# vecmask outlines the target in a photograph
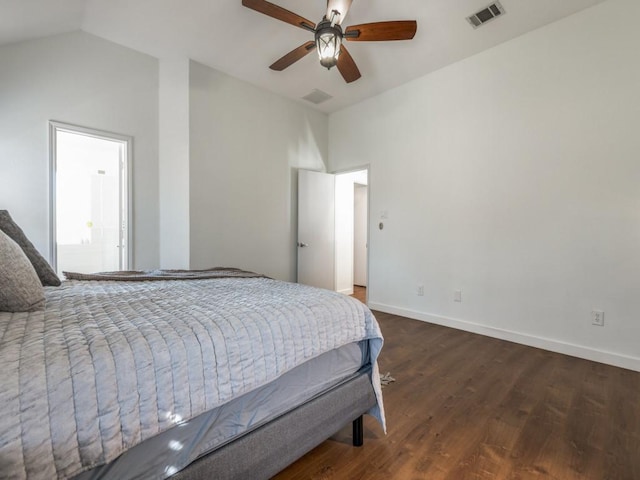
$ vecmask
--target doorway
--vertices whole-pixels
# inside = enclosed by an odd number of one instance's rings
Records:
[[[331,290],[350,295],[354,293],[354,284],[366,288],[367,282],[368,246],[368,169],[362,169],[334,174],[301,170],[298,177],[298,282]]]
[[[335,219],[336,227],[336,291],[350,295],[354,294],[354,286],[366,287],[367,281],[367,262],[368,202],[368,169],[354,170],[335,174],[336,182],[336,215]]]
[[[59,275],[64,271],[87,273],[104,271],[127,270],[130,264],[130,200],[129,173],[131,145],[132,141],[130,137],[50,121],[52,259],[54,267]]]

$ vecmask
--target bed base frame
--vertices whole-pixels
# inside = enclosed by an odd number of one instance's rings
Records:
[[[248,479],[257,480],[270,478],[333,435],[348,423],[353,421],[353,446],[363,445],[363,420],[362,415],[374,406],[376,402],[368,371],[362,373],[283,415],[224,446],[196,460],[187,467],[170,478],[174,480],[225,480]]]

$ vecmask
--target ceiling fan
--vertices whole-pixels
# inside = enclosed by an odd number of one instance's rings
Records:
[[[314,33],[315,41],[309,41],[289,52],[270,66],[272,70],[281,71],[304,57],[315,48],[319,56],[321,65],[329,69],[336,66],[346,82],[350,83],[360,78],[361,74],[353,59],[342,42],[344,38],[349,41],[374,41],[407,40],[414,38],[417,28],[417,21],[394,21],[378,22],[349,26],[343,31],[341,24],[351,6],[352,0],[327,0],[327,13],[317,25],[302,17],[279,6],[263,0],[242,0],[242,5],[266,15]]]

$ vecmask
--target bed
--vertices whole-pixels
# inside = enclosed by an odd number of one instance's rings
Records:
[[[375,415],[384,430],[384,414],[376,360],[383,342],[379,327],[369,309],[357,300],[337,293],[262,277],[240,278],[231,277],[188,280],[131,281],[64,281],[60,287],[45,287],[46,309],[27,312],[0,312],[0,470],[2,478],[66,478],[78,480],[140,478],[210,479],[268,478],[353,421],[354,445],[362,445],[362,414]]]

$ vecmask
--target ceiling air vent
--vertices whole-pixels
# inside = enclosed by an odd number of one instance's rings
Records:
[[[319,104],[324,102],[334,97],[318,89],[314,89],[312,92],[301,98],[315,104]]]
[[[505,11],[502,5],[498,2],[494,2],[484,9],[468,17],[467,16],[467,21],[475,28],[476,28],[493,19],[504,14]]]

